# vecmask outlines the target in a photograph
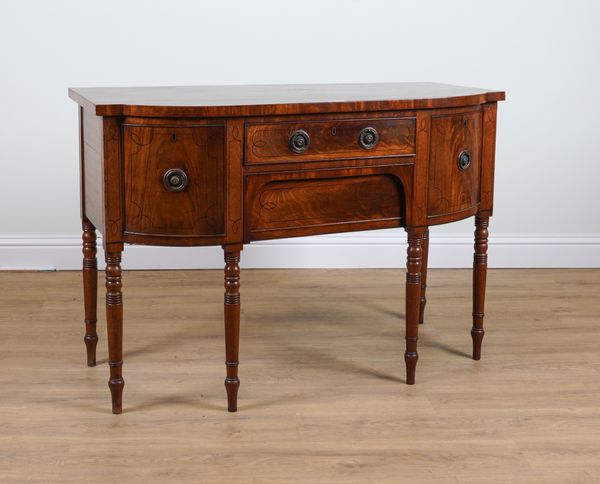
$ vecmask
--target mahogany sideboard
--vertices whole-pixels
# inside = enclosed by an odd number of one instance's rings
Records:
[[[408,237],[406,291],[406,383],[415,384],[418,326],[423,320],[427,274],[429,227],[475,216],[472,330],[473,360],[481,357],[487,264],[488,221],[492,214],[497,102],[505,99],[504,92],[431,83],[383,83],[379,84],[227,86],[132,88],[72,88],[68,94],[79,106],[85,340],[88,366],[96,364],[97,279],[96,230],[102,233],[106,264],[105,275],[108,349],[113,413],[122,413],[123,307],[121,256],[125,244],[173,246],[222,246],[224,251],[226,387],[229,412],[237,410],[240,309],[240,253],[244,245],[258,240],[403,226]]]

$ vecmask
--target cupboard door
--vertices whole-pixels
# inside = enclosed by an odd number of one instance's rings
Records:
[[[428,183],[428,217],[441,216],[471,209],[479,203],[480,191],[482,117],[480,111],[463,113],[431,116],[431,136],[430,159]]]

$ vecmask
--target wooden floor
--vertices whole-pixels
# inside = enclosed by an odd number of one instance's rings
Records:
[[[600,270],[492,270],[489,275],[486,334],[481,362],[470,360],[470,270],[430,270],[426,321],[420,333],[420,356],[415,387],[404,385],[403,271],[393,270],[247,270],[242,272],[242,323],[239,413],[226,413],[222,324],[222,276],[220,271],[131,272],[124,275],[125,319],[124,413],[118,417],[110,413],[104,315],[100,313],[99,367],[86,368],[79,273],[0,273],[0,483],[51,482],[354,483],[600,483]]]

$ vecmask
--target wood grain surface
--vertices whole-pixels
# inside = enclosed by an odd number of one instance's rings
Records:
[[[225,232],[225,126],[167,127],[125,125],[124,133],[125,231],[129,233],[168,236],[224,236]],[[163,182],[163,176],[169,169],[180,169],[187,175],[188,185],[183,191],[174,193],[167,190]]]
[[[151,117],[180,116],[197,116],[201,117],[220,116],[259,116],[266,115],[347,112],[450,107],[466,106],[504,100],[506,94],[502,91],[457,86],[427,82],[408,83],[271,85],[125,87],[69,88],[69,96],[85,108],[92,109],[98,116],[147,116]]]
[[[489,270],[487,292],[485,358],[478,362],[471,360],[471,270],[429,270],[426,322],[419,330],[419,384],[403,385],[404,281],[401,270],[247,270],[242,273],[241,339],[243,343],[239,413],[227,413],[223,383],[223,271],[197,271],[125,272],[126,298],[125,344],[127,400],[123,415],[112,416],[106,387],[107,367],[105,314],[99,310],[98,367],[86,367],[82,344],[83,297],[79,272],[43,273],[0,273],[0,483],[86,483],[109,482],[145,483],[439,483],[447,484],[526,483],[591,483],[600,481],[600,335],[598,328],[600,270]]]
[[[480,110],[468,113],[460,114],[445,114],[431,117],[431,138],[430,143],[431,157],[429,161],[428,186],[428,217],[432,217],[454,213],[474,208],[479,202],[481,158],[482,114]],[[471,165],[464,171],[460,170],[457,163],[459,154],[465,150],[471,155]]]
[[[384,175],[373,175],[369,176],[359,176],[336,179],[323,179],[280,181],[271,182],[262,187],[255,209],[251,230],[255,232],[267,229],[277,229],[368,221],[389,220],[399,221],[403,212],[403,203],[402,188],[393,177]]]
[[[257,124],[248,124],[246,128],[246,163],[264,163],[308,161],[313,160],[355,158],[367,158],[391,156],[415,155],[415,118],[357,118],[357,119],[308,121],[309,120],[288,120],[284,122],[276,122]],[[310,138],[310,145],[304,153],[295,153],[291,151],[288,144],[290,136],[297,130],[303,130]],[[359,145],[360,131],[367,127],[375,129],[379,135],[379,140],[373,148],[366,150]]]

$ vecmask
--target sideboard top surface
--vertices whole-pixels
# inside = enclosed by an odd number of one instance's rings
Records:
[[[210,86],[69,88],[69,96],[85,108],[92,109],[98,116],[205,117],[225,117],[347,112],[418,109],[430,109],[474,105],[504,100],[506,93],[499,91],[426,82],[412,83],[330,84],[278,85],[238,85]]]

